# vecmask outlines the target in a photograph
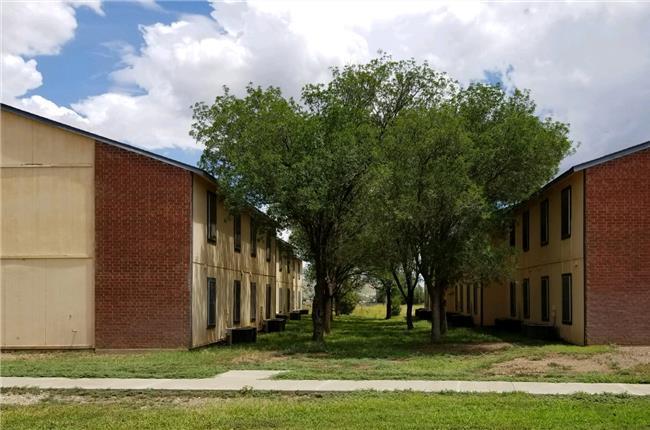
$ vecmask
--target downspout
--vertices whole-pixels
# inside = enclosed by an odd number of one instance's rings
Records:
[[[583,245],[583,341],[584,345],[587,345],[587,250],[586,244],[587,238],[587,231],[586,227],[587,223],[587,206],[586,202],[587,198],[587,189],[586,182],[587,168],[583,172],[583,215],[582,219],[583,223],[583,239],[582,237]]]

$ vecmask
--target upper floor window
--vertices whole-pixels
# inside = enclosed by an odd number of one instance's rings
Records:
[[[562,323],[568,325],[572,324],[572,276],[570,272],[566,274],[562,274]]]
[[[234,214],[234,251],[237,252],[241,252],[241,216],[240,214],[236,214],[235,216]]]
[[[207,194],[207,240],[212,243],[216,242],[217,230],[217,198],[215,193],[208,191]]]
[[[509,243],[511,247],[514,247],[516,244],[516,240],[515,223],[516,222],[512,221],[510,226],[509,233]]]
[[[286,258],[286,265],[287,273],[290,273],[291,258],[288,255]]]
[[[572,197],[571,186],[564,188],[561,192],[561,238],[564,239],[571,237],[571,220],[572,216],[571,209],[571,203]]]
[[[530,246],[529,240],[530,238],[529,232],[530,217],[529,210],[525,210],[522,215],[522,245],[523,251],[528,251]]]
[[[255,258],[257,255],[257,227],[255,222],[251,218],[250,227],[250,231],[251,253],[251,257]]]
[[[269,262],[271,261],[271,256],[272,244],[271,237],[270,233],[267,233],[266,236],[266,248],[265,246],[266,261]]]
[[[547,198],[540,203],[540,244],[543,246],[549,244],[549,202]]]

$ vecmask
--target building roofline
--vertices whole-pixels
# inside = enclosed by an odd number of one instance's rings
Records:
[[[625,148],[589,161],[577,164],[569,168],[559,175],[547,183],[530,196],[525,200],[515,206],[516,207],[520,206],[523,203],[536,197],[551,187],[574,173],[618,159],[646,149],[650,149],[650,140],[642,143]]]
[[[154,159],[161,162],[189,171],[208,180],[216,185],[220,185],[218,180],[210,173],[202,169],[134,146],[112,139],[57,121],[15,107],[4,103],[0,103],[1,110],[13,113],[28,119],[35,120],[66,131],[81,135],[99,142]],[[272,225],[277,226],[276,222],[266,214],[250,204],[247,208],[257,215],[269,221]],[[278,237],[277,239],[294,250],[294,246]]]

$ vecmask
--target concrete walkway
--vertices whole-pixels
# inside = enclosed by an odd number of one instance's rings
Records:
[[[0,387],[32,387],[46,389],[70,389],[153,390],[196,390],[237,391],[247,389],[264,391],[305,392],[348,392],[360,390],[394,391],[407,390],[419,392],[493,392],[497,393],[522,392],[533,394],[553,394],[557,395],[580,393],[599,394],[604,393],[642,395],[650,395],[650,384],[582,383],[513,382],[499,381],[435,381],[413,380],[276,380],[268,379],[283,371],[254,371],[229,371],[211,378],[197,379],[154,379],[132,378],[70,378],[4,377],[0,378]]]

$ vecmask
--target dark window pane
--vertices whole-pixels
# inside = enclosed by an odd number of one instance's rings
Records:
[[[572,274],[562,274],[562,323],[568,325],[572,324]]]
[[[240,323],[241,315],[241,282],[238,280],[234,281],[233,302],[233,323],[236,324]]]
[[[547,198],[546,200],[542,201],[540,205],[540,241],[541,245],[547,245],[549,241],[549,202]]]
[[[475,315],[478,315],[478,295],[479,287],[478,285],[474,285],[473,296],[473,311]]]
[[[287,312],[290,312],[291,310],[291,299],[290,288],[287,287],[286,290],[286,300]]]
[[[509,243],[511,247],[514,247],[516,244],[516,238],[515,223],[516,222],[512,221],[510,226],[509,233]]]
[[[257,298],[256,283],[251,283],[250,300],[250,312],[251,318],[250,316],[251,321],[256,321],[257,312]]]
[[[241,216],[238,214],[234,216],[234,248],[235,252],[241,252]]]
[[[541,277],[541,317],[542,321],[549,321],[549,277]]]
[[[529,249],[529,223],[530,219],[529,212],[527,210],[523,212],[522,217],[522,243],[523,251],[528,251]]]
[[[255,222],[251,219],[250,227],[250,231],[251,253],[251,257],[256,257],[257,255],[257,227]]]
[[[212,192],[208,191],[207,196],[207,240],[210,242],[216,242],[217,226],[217,203],[216,194]]]
[[[207,324],[208,328],[212,328],[216,326],[216,278],[209,278],[207,283],[208,287],[207,297],[208,295],[207,306]]]
[[[515,282],[511,282],[510,285],[510,316],[514,318],[516,317],[516,286]]]
[[[266,319],[270,319],[271,317],[272,297],[272,289],[270,284],[266,284],[266,295],[265,299],[266,299],[265,307],[265,311]]]
[[[530,288],[529,281],[528,279],[524,279],[522,284],[523,300],[523,308],[524,318],[526,319],[530,318]]]
[[[269,262],[271,261],[271,252],[272,248],[271,243],[271,237],[270,233],[267,233],[266,236],[266,248],[265,246],[266,261]]]
[[[561,192],[561,238],[564,239],[571,237],[571,199],[572,201],[571,192],[571,187],[566,187]]]

